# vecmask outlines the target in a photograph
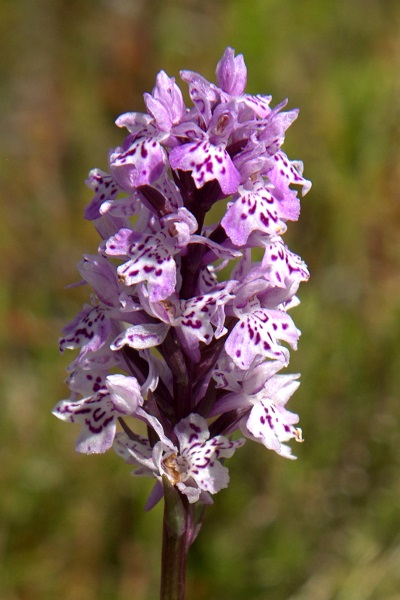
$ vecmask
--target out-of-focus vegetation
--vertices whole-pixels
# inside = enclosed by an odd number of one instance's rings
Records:
[[[188,595],[189,600],[330,600],[400,600],[400,240],[399,233],[400,141],[400,3],[396,0],[286,0],[224,1],[200,0],[38,0],[0,1],[1,202],[0,227],[2,278],[0,300],[1,335],[0,594],[1,600],[153,600],[157,598],[161,531],[161,507],[148,514],[142,511],[151,481],[130,478],[129,468],[113,454],[89,457],[74,454],[75,428],[54,419],[49,410],[65,395],[64,368],[73,356],[58,356],[57,334],[86,300],[86,290],[63,288],[77,279],[75,266],[83,252],[95,252],[98,237],[82,216],[90,195],[83,182],[90,167],[107,168],[107,149],[121,142],[124,134],[112,125],[120,112],[143,109],[142,92],[151,90],[160,68],[177,77],[180,68],[190,68],[212,79],[215,65],[227,44],[244,54],[249,73],[248,90],[254,93],[272,93],[275,104],[289,96],[289,107],[301,107],[300,119],[290,128],[284,148],[290,157],[305,160],[305,173],[315,184],[304,200],[301,220],[290,227],[286,240],[308,263],[313,277],[299,292],[303,304],[292,313],[303,334],[298,352],[293,354],[291,368],[302,372],[302,384],[289,406],[300,414],[305,443],[295,448],[300,460],[289,462],[250,442],[230,461],[231,486],[216,496],[189,560]]]

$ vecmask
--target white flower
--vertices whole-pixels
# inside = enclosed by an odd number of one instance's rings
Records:
[[[244,439],[232,441],[221,435],[211,438],[205,419],[199,415],[192,413],[177,424],[174,429],[178,442],[178,446],[161,433],[161,438],[152,449],[147,439],[136,436],[135,441],[123,433],[117,434],[114,446],[117,453],[129,463],[138,467],[133,471],[133,475],[152,475],[162,482],[162,475],[166,475],[171,483],[178,488],[181,493],[186,495],[190,503],[196,502],[200,499],[206,503],[210,502],[209,494],[213,494],[228,486],[229,480],[228,469],[220,463],[220,458],[229,458],[234,454],[235,450],[244,444]]]

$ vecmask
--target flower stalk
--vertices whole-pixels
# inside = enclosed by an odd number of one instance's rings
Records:
[[[190,542],[190,516],[189,505],[186,498],[180,494],[170,482],[167,476],[163,475],[164,499],[163,535],[162,548],[160,600],[185,600],[186,560]]]

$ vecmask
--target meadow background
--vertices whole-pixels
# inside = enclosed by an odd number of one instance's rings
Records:
[[[1,366],[0,477],[0,600],[153,600],[157,599],[162,510],[142,511],[151,482],[130,477],[128,467],[112,453],[90,457],[74,454],[76,428],[56,420],[49,411],[67,392],[64,369],[74,355],[59,356],[57,344],[58,333],[86,300],[86,291],[63,289],[78,278],[75,266],[82,254],[95,252],[98,237],[82,214],[91,194],[83,182],[92,167],[107,168],[107,149],[120,144],[125,134],[113,125],[120,112],[144,109],[142,93],[151,90],[160,68],[178,78],[180,68],[190,68],[213,80],[215,66],[227,44],[246,56],[249,92],[271,94],[275,105],[287,96],[290,108],[301,107],[300,117],[289,130],[284,148],[291,158],[301,158],[314,187],[304,200],[300,222],[290,225],[285,241],[308,262],[312,277],[300,290],[301,305],[292,314],[302,333],[298,352],[292,354],[291,369],[302,373],[302,385],[291,400],[290,409],[300,413],[305,443],[294,448],[300,459],[292,463],[250,442],[230,461],[231,485],[217,496],[189,557],[187,600],[400,600],[400,235],[400,3],[396,0],[220,0],[15,0],[0,0],[0,166],[1,188],[0,223],[1,272],[0,305]]]

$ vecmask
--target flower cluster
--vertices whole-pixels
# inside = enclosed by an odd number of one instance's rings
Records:
[[[188,84],[192,107],[187,109],[176,81],[160,71],[152,94],[144,94],[147,113],[125,113],[115,123],[129,131],[123,144],[109,152],[109,173],[94,168],[86,182],[95,194],[84,215],[94,224],[102,239],[96,255],[85,255],[78,266],[83,281],[93,289],[91,301],[64,330],[59,348],[80,350],[68,370],[69,399],[58,402],[53,412],[60,419],[82,425],[76,448],[83,453],[102,453],[114,446],[117,454],[134,467],[133,474],[155,476],[156,483],[148,503],[150,507],[162,496],[163,475],[191,502],[211,502],[211,495],[228,485],[229,476],[220,459],[230,457],[244,442],[243,438],[232,441],[227,436],[237,431],[288,458],[294,458],[286,441],[302,439],[297,416],[284,407],[299,384],[298,376],[280,372],[289,364],[289,347],[295,350],[300,333],[287,311],[298,303],[296,295],[300,282],[309,279],[306,264],[288,249],[281,237],[290,221],[299,218],[299,188],[305,195],[311,183],[302,177],[302,162],[290,160],[281,149],[286,130],[297,116],[297,110],[283,111],[286,101],[271,109],[271,97],[245,94],[247,70],[242,56],[227,48],[217,66],[215,85],[193,71],[181,71],[181,78]]]

